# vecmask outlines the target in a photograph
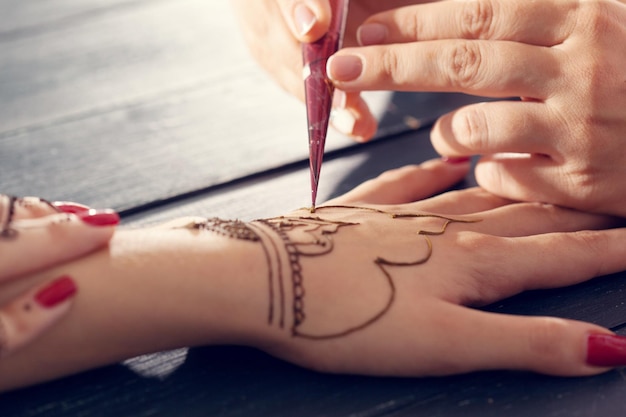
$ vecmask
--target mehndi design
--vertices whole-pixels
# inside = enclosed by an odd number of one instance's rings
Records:
[[[32,207],[36,204],[43,204],[50,207],[55,211],[59,211],[54,205],[47,200],[35,197],[17,197],[8,195],[0,194],[0,239],[10,239],[14,238],[18,235],[18,231],[13,226],[16,208],[18,206],[28,208]]]
[[[428,261],[432,254],[433,248],[430,236],[443,234],[450,223],[470,223],[476,220],[462,220],[434,214],[416,213],[390,213],[376,208],[334,205],[317,207],[315,214],[331,209],[341,209],[358,210],[389,216],[394,219],[417,218],[438,219],[442,221],[441,227],[434,231],[418,230],[416,234],[423,237],[427,248],[426,254],[410,261],[395,261],[381,257],[371,260],[382,273],[381,277],[387,289],[383,302],[366,316],[360,318],[355,323],[343,325],[339,330],[309,331],[303,329],[305,323],[309,318],[306,313],[306,291],[304,271],[301,261],[303,257],[317,257],[328,254],[334,250],[333,236],[339,232],[341,228],[356,226],[361,223],[335,221],[325,219],[318,215],[304,216],[285,216],[257,220],[247,223],[238,220],[232,221],[213,218],[193,223],[188,227],[220,234],[228,237],[261,243],[268,266],[269,305],[268,310],[268,324],[276,324],[281,328],[288,327],[293,337],[320,340],[341,337],[362,329],[377,321],[388,312],[394,302],[396,289],[389,268],[420,265]],[[287,326],[287,291],[285,277],[289,273],[291,281],[291,317]]]
[[[0,199],[2,199],[4,204],[0,204],[0,238],[8,239],[13,238],[17,235],[17,231],[14,229],[12,227],[13,218],[15,213],[15,205],[18,200],[15,196],[0,195]]]

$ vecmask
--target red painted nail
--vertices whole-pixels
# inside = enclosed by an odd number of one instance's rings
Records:
[[[78,291],[75,283],[69,276],[64,276],[54,281],[36,293],[35,300],[42,306],[46,308],[51,308],[59,304],[68,299]]]
[[[111,210],[100,210],[90,209],[90,210],[77,213],[76,214],[82,221],[90,225],[95,226],[110,226],[119,224],[120,220],[119,215],[115,211]]]
[[[64,213],[75,214],[84,212],[89,210],[90,208],[86,206],[79,204],[71,202],[52,202],[53,206],[59,211]]]
[[[456,157],[442,156],[442,161],[447,163],[454,164],[461,164],[469,162],[472,159],[469,157]]]
[[[613,367],[626,365],[626,337],[608,334],[591,334],[588,339],[587,356],[587,364],[600,367]]]

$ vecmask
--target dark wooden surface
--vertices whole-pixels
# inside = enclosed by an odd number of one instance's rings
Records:
[[[226,1],[186,0],[0,0],[0,192],[79,201],[98,207],[113,207],[123,212],[125,225],[145,224],[187,214],[207,214],[248,219],[280,213],[308,204],[309,193],[304,108],[281,90],[249,59]],[[517,372],[491,372],[443,378],[375,378],[318,374],[279,361],[253,349],[225,346],[156,353],[50,383],[0,395],[0,416],[350,416],[354,417],[443,416],[621,416],[626,414],[626,375],[620,369],[592,378],[556,378]],[[435,155],[428,142],[428,126],[437,115],[473,100],[462,95],[376,94],[367,96],[382,121],[379,141],[359,147],[334,132],[329,137],[320,193],[321,200],[337,195],[389,168],[418,162]],[[565,289],[527,293],[488,307],[492,311],[532,315],[552,315],[595,322],[620,332],[626,320],[626,274],[619,274]]]

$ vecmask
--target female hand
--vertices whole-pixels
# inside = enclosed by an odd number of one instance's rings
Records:
[[[36,197],[17,198],[0,194],[0,290],[2,285],[38,271],[81,256],[105,245],[113,234],[114,227],[119,221],[117,214],[111,211],[94,211],[85,206],[73,203],[61,202],[51,203]],[[77,289],[73,280],[69,276],[63,275],[31,288],[22,290],[20,294],[0,307],[0,358],[11,354],[36,338],[69,311],[72,298]]]
[[[476,168],[477,181],[484,188],[496,194],[516,200],[548,202],[584,210],[626,216],[626,157],[623,151],[623,137],[626,130],[626,55],[616,46],[626,43],[626,4],[616,0],[587,1],[569,0],[526,1],[468,0],[464,1],[445,1],[396,9],[371,16],[359,29],[360,48],[344,49],[330,59],[328,70],[337,87],[349,92],[368,90],[452,91],[497,98],[521,97],[521,101],[499,101],[467,106],[444,116],[436,124],[432,133],[432,141],[439,154],[453,156],[479,154],[483,156]]]
[[[304,101],[304,87],[302,75],[303,68],[301,43],[315,41],[327,32],[331,19],[330,0],[256,0],[252,2],[245,0],[231,0],[236,15],[239,21],[243,36],[254,58],[284,90]],[[342,133],[364,139],[372,137],[377,129],[377,122],[358,92],[347,94],[337,89],[335,95],[335,115],[343,116],[333,118],[347,122],[333,124]],[[343,46],[356,46],[356,28],[366,18],[377,12],[420,2],[413,0],[351,0]]]
[[[295,363],[324,372],[412,376],[453,374],[488,369],[530,370],[553,375],[589,375],[606,371],[609,367],[626,364],[626,339],[593,324],[548,317],[526,317],[487,313],[469,307],[485,305],[527,290],[561,287],[626,269],[626,229],[598,230],[616,225],[615,219],[537,203],[517,203],[491,195],[480,188],[451,192],[422,201],[405,203],[420,193],[421,185],[435,178],[434,170],[444,170],[440,162],[430,162],[420,167],[408,167],[390,172],[319,208],[312,214],[304,209],[276,219],[251,225],[263,235],[275,233],[281,237],[266,246],[270,265],[291,265],[274,269],[267,279],[270,283],[268,324],[274,332],[257,344],[263,349]],[[280,287],[286,292],[285,301],[278,296]],[[284,258],[277,254],[282,250],[290,255]]]
[[[248,222],[204,217],[179,219],[159,227],[116,232],[107,249],[32,275],[32,283],[67,273],[78,280],[82,293],[70,315],[43,340],[0,364],[0,391],[39,382],[150,352],[185,346],[218,344],[254,346],[299,365],[328,372],[379,375],[441,375],[487,369],[521,369],[557,375],[591,375],[626,363],[626,340],[594,324],[556,318],[503,315],[472,309],[527,290],[572,285],[600,275],[626,270],[626,229],[603,229],[617,225],[614,218],[574,211],[546,204],[511,202],[478,188],[451,192],[416,202],[459,181],[470,168],[470,163],[445,163],[439,160],[387,172],[311,213],[307,208],[281,216]],[[2,291],[0,302],[9,295]]]

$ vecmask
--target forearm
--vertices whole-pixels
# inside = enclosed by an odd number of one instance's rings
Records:
[[[263,285],[263,254],[256,245],[211,234],[198,235],[188,230],[165,230],[119,231],[107,248],[72,263],[66,264],[27,280],[21,280],[2,290],[2,297],[7,297],[32,281],[67,274],[78,283],[79,293],[70,315],[61,323],[30,347],[0,362],[0,389],[4,390],[53,378],[121,360],[135,355],[183,346],[218,343],[245,343],[254,338],[255,328],[266,330],[258,321],[259,313],[267,310],[267,298],[259,295],[267,289]]]

